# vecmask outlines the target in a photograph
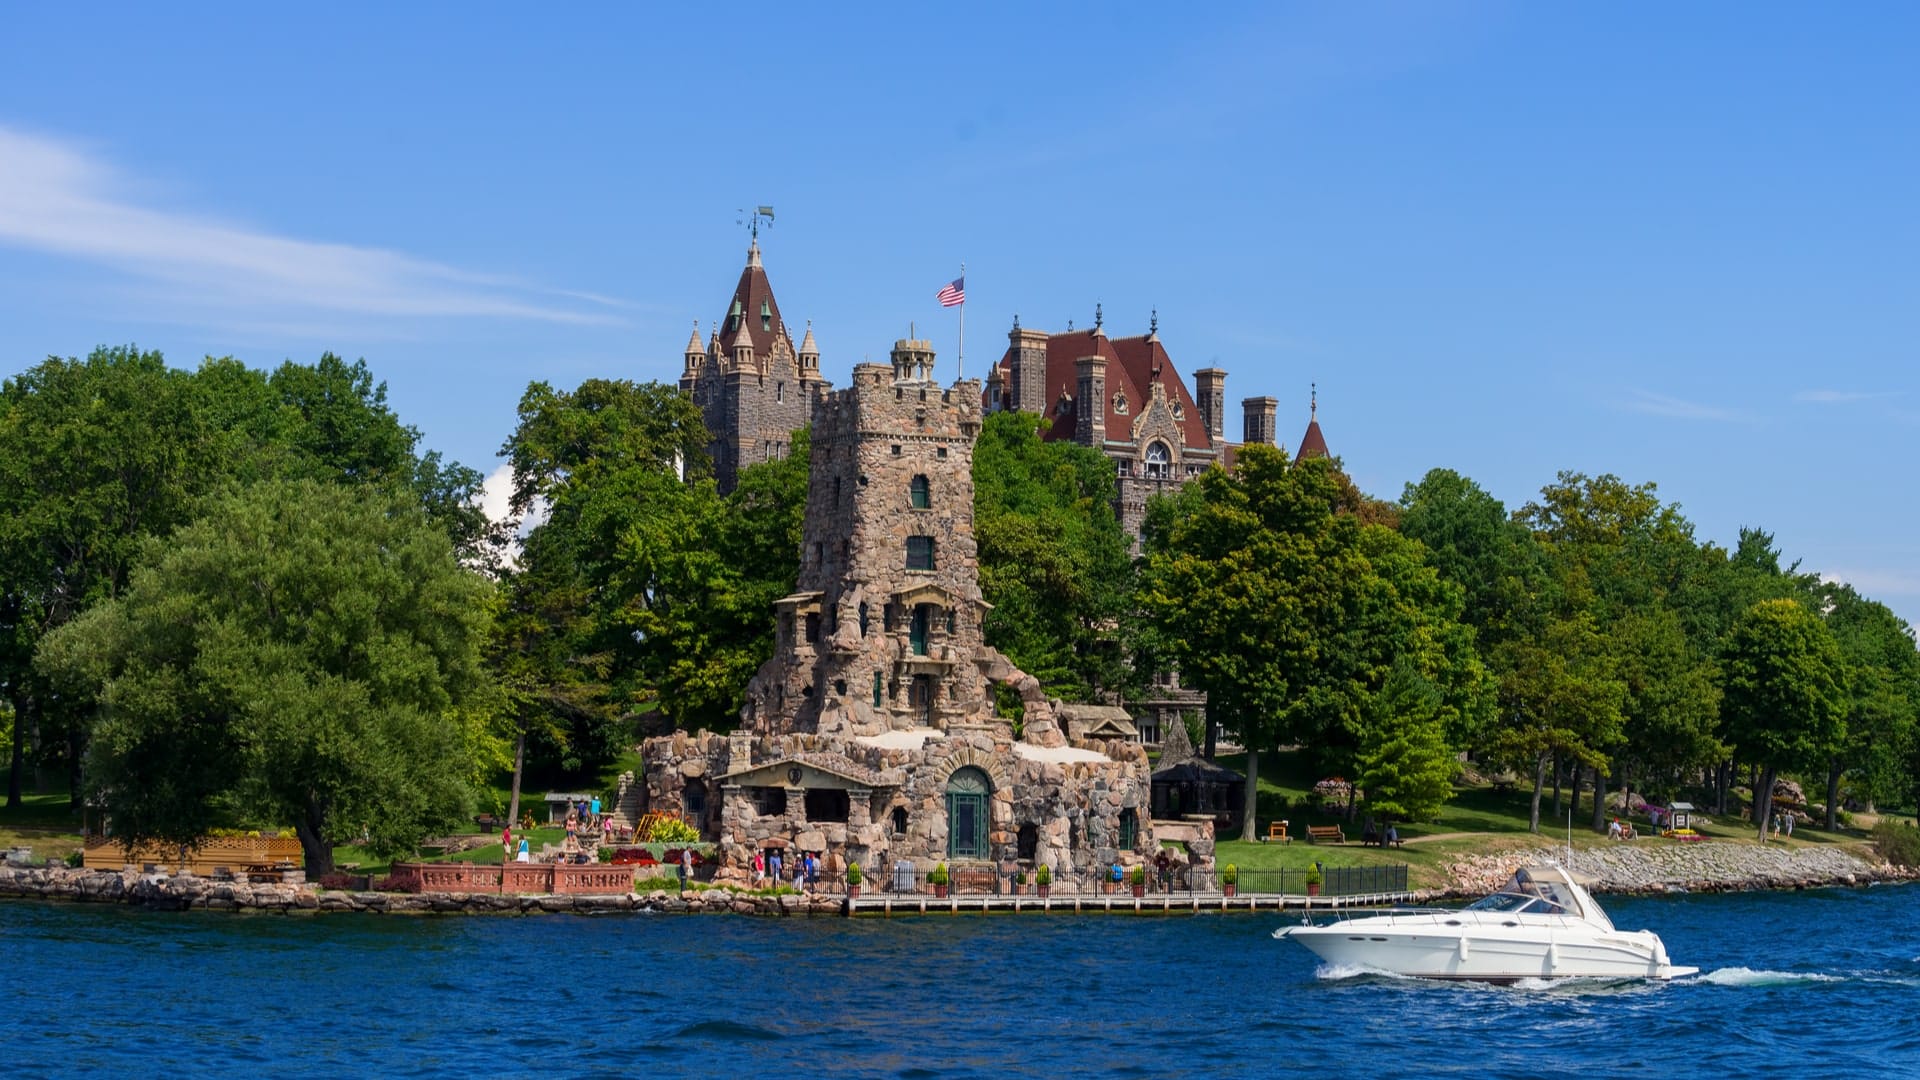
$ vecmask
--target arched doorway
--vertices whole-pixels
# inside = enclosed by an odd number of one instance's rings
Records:
[[[947,855],[949,859],[980,859],[988,856],[988,812],[991,783],[987,774],[976,766],[966,766],[951,773],[946,790],[946,805],[948,829]]]

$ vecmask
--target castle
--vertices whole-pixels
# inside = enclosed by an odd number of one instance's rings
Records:
[[[925,872],[944,862],[959,876],[1048,866],[1062,886],[1088,888],[1111,864],[1141,865],[1155,849],[1148,760],[1137,742],[1095,737],[981,637],[983,614],[973,536],[972,449],[982,424],[982,384],[976,379],[942,387],[934,379],[934,352],[926,341],[901,340],[892,349],[890,365],[855,366],[850,386],[815,400],[802,564],[794,593],[777,603],[775,651],[749,684],[741,728],[729,735],[674,733],[643,744],[645,808],[680,815],[715,844],[720,880],[743,882],[755,851],[796,850],[822,853],[831,876],[853,861],[868,869]],[[1211,873],[1211,828],[1187,824],[1181,831],[1194,872]],[[1020,725],[996,710],[996,688],[1022,705]]]

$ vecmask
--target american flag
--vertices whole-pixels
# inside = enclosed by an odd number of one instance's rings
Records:
[[[953,280],[936,293],[936,300],[944,307],[951,307],[963,304],[965,299],[964,284],[964,276]]]

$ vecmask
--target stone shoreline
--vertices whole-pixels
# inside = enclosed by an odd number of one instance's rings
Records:
[[[684,895],[662,891],[608,895],[514,895],[321,890],[307,884],[253,883],[139,872],[0,866],[0,897],[77,902],[122,903],[151,909],[283,912],[366,912],[400,914],[483,914],[726,913],[766,916],[838,916],[843,908],[839,895],[748,896],[720,889],[696,889]],[[1871,861],[1841,847],[1780,847],[1708,842],[1685,845],[1628,843],[1574,850],[1570,866],[1590,880],[1594,892],[1638,894],[1788,890],[1920,880],[1920,870]],[[1451,880],[1446,888],[1418,893],[1423,901],[1476,898],[1496,889],[1518,866],[1565,857],[1563,848],[1545,846],[1461,859],[1444,866]]]
[[[1713,842],[1670,844],[1629,841],[1574,850],[1569,861],[1563,847],[1544,845],[1534,849],[1466,857],[1444,865],[1451,882],[1447,888],[1423,894],[1426,899],[1477,898],[1495,890],[1520,866],[1543,861],[1566,862],[1597,893],[1644,894],[1788,890],[1920,880],[1920,870],[1867,859],[1841,846],[1794,847]]]

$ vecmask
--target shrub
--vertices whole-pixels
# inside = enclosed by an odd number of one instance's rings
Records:
[[[930,884],[939,885],[949,885],[950,878],[946,864],[940,862],[929,875],[928,880]]]
[[[409,872],[402,872],[388,875],[373,884],[374,891],[401,893],[417,893],[421,891],[421,882],[417,874]]]
[[[1041,886],[1050,886],[1052,882],[1052,874],[1050,868],[1047,864],[1042,864],[1037,868],[1036,875],[1036,883]]]
[[[1146,880],[1146,871],[1144,865],[1134,867],[1130,880],[1130,883],[1135,886],[1141,886],[1145,884]]]
[[[655,821],[644,837],[636,837],[636,840],[667,843],[684,843],[699,842],[700,835],[697,829],[676,818],[663,818]]]
[[[1873,829],[1872,842],[1876,853],[1891,864],[1906,867],[1920,867],[1920,830],[1895,821],[1883,819]]]
[[[1027,880],[1026,872],[1023,868],[1015,869],[1013,876],[1013,882],[1017,885],[1025,885]]]
[[[343,872],[335,871],[321,875],[316,882],[321,888],[337,890],[348,890],[353,888],[354,880],[352,876]]]
[[[863,874],[860,865],[856,862],[849,862],[846,873],[846,883],[850,886],[857,886],[863,883]]]
[[[1306,870],[1305,883],[1309,885],[1321,885],[1323,882],[1323,875],[1318,863],[1312,865]]]
[[[69,853],[64,860],[66,866],[70,868],[82,868],[84,865],[84,852],[77,850]]]
[[[1221,876],[1223,884],[1230,885],[1237,885],[1237,865],[1230,863],[1225,866]]]

